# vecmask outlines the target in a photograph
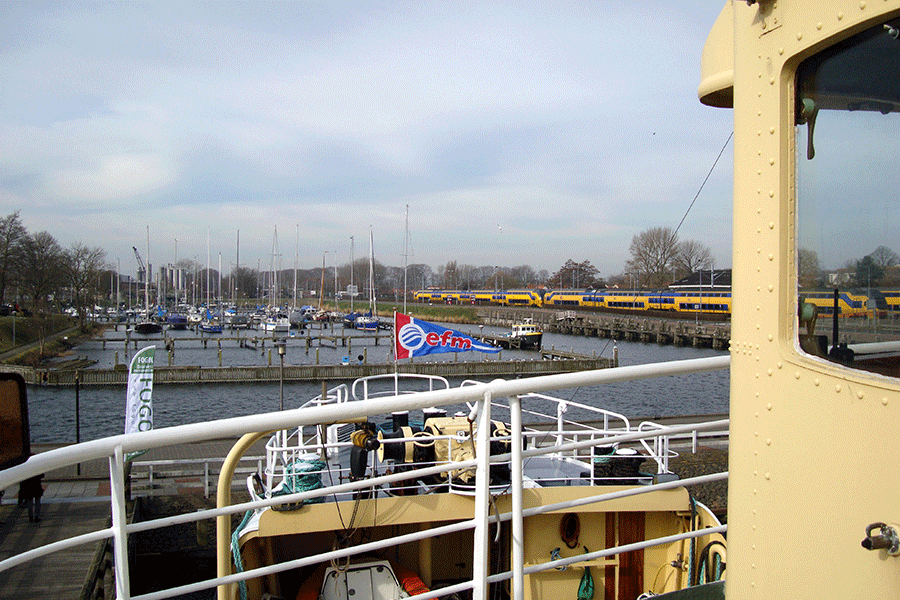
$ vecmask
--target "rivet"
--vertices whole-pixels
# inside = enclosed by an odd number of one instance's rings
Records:
[[[767,403],[767,405],[766,407],[768,411],[771,411],[773,407],[771,403]]]
[[[767,375],[772,377],[773,371],[771,368],[767,370]]]
[[[780,360],[776,365],[778,369],[781,369],[783,366],[783,364]]]
[[[820,22],[819,21],[816,25],[817,30],[821,30],[823,26],[824,25]]]
[[[771,254],[771,252],[768,256],[768,260],[771,261],[775,260],[774,259],[774,254]]]
[[[775,128],[774,127],[770,127],[769,132],[770,134],[774,134],[775,130]]]
[[[770,230],[771,229],[774,229],[775,224],[773,223],[775,222],[769,222],[768,226]]]
[[[768,480],[772,479],[771,478],[771,476],[769,472],[768,471],[765,475],[765,479]]]
[[[794,375],[795,377],[795,379],[799,380],[801,376],[801,373],[798,371],[796,371]]]
[[[770,333],[767,337],[770,342],[773,341],[773,335],[771,334]]]
[[[769,81],[770,85],[773,85],[775,83],[775,79],[773,76]]]
[[[798,32],[797,35],[797,41],[802,40],[803,36],[804,35],[800,32]]]
[[[756,470],[754,470],[754,476],[757,476],[758,475],[758,471]]]
[[[839,12],[838,14],[837,12],[837,18],[838,20],[842,20],[844,16],[844,14],[843,12]]]
[[[864,10],[866,7],[867,6],[865,0],[864,0],[860,2],[859,6],[861,10]]]
[[[775,160],[774,157],[770,157],[769,162],[770,165],[774,165],[775,164]]]
[[[761,247],[760,249],[758,246],[757,251],[758,254],[761,253]]]
[[[779,48],[778,50],[778,54],[781,55],[785,54],[784,53],[784,48]]]
[[[814,385],[818,387],[820,385],[820,381],[817,377],[814,381]]]
[[[841,392],[841,388],[840,384],[837,384],[835,387],[836,394]]]
[[[774,285],[773,284],[769,284],[768,289],[771,293],[773,291],[774,287]]]
[[[761,228],[757,228],[757,233],[761,233]]]
[[[863,399],[864,395],[865,394],[861,391],[858,391],[857,394],[857,398],[859,399]]]
[[[767,438],[765,442],[767,446],[771,446],[771,442],[772,443],[770,438]]]
[[[774,197],[775,193],[774,190],[770,190],[768,193],[770,198]],[[774,164],[774,159],[772,159],[770,164]]]
[[[882,400],[882,402],[883,406],[887,406],[888,402],[888,401],[887,397],[883,397]]]

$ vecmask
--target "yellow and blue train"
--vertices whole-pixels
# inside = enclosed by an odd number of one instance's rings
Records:
[[[419,302],[438,304],[467,304],[569,309],[573,308],[610,309],[633,311],[667,311],[679,313],[700,313],[727,315],[731,313],[731,292],[719,290],[702,291],[660,290],[655,291],[607,289],[603,290],[558,290],[514,289],[497,291],[485,290],[459,290],[428,289],[415,292],[414,299]],[[862,318],[873,316],[876,312],[880,316],[900,315],[900,290],[873,290],[869,293],[858,291],[838,291],[838,313],[840,317]],[[820,316],[832,315],[834,311],[834,291],[806,291],[799,294],[806,303],[816,305]],[[869,306],[869,294],[874,301],[874,307]]]

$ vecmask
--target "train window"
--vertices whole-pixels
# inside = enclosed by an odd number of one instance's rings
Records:
[[[900,18],[874,26],[803,61],[797,70],[795,90],[797,222],[796,273],[797,340],[802,351],[853,368],[862,369],[896,377],[900,374],[900,298],[891,292],[900,289],[900,200],[896,199],[900,181],[896,150],[900,127]]]

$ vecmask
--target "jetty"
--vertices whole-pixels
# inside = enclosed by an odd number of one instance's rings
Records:
[[[541,309],[504,309],[492,308],[478,311],[478,316],[486,325],[507,327],[528,317],[545,332],[644,342],[665,345],[705,347],[721,350],[728,350],[731,328],[729,322],[683,319],[673,319],[569,310],[565,311]]]
[[[555,374],[607,368],[617,366],[617,358],[577,355],[549,350],[545,355],[554,359],[460,361],[456,359],[444,362],[385,363],[369,364],[365,360],[350,364],[332,364],[210,367],[206,366],[159,366],[154,369],[154,384],[289,382],[352,380],[362,377],[395,373],[412,373],[452,377],[491,378]],[[124,365],[111,369],[39,369],[2,365],[0,371],[20,373],[28,384],[48,386],[101,385],[123,385],[127,383],[128,371]]]

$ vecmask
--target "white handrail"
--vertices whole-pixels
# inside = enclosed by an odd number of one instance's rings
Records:
[[[500,380],[457,388],[421,392],[414,394],[372,399],[367,402],[341,402],[342,392],[336,391],[337,402],[284,411],[160,429],[133,434],[119,435],[53,450],[32,456],[27,462],[0,472],[0,490],[35,475],[91,460],[105,458],[109,460],[113,524],[111,528],[38,549],[0,562],[0,573],[31,557],[60,549],[66,544],[78,544],[107,537],[113,538],[116,557],[115,564],[117,595],[120,600],[129,600],[128,534],[132,527],[125,524],[124,487],[124,455],[131,452],[185,443],[239,436],[249,432],[277,431],[330,422],[345,422],[368,415],[460,404],[464,402],[483,403],[478,416],[484,431],[489,431],[490,398],[522,396],[530,393],[663,376],[697,373],[727,368],[730,363],[730,355],[707,358],[538,377],[508,381]],[[551,451],[564,452],[589,448],[597,443],[593,440],[569,442],[553,448],[523,451],[520,444],[512,444],[512,453],[492,457],[487,449],[488,436],[479,436],[479,444],[485,444],[472,464],[483,474],[487,474],[491,461],[510,461],[515,454],[523,458]],[[484,505],[468,525],[476,528],[476,540],[486,541],[488,522],[492,519]],[[238,512],[249,504],[191,514],[189,520],[198,520],[217,514]],[[478,507],[490,496],[487,488],[488,476],[476,477]],[[486,592],[485,581],[492,580],[494,576],[463,586],[471,588],[474,584],[473,598],[482,598]],[[634,441],[655,433],[633,432],[609,438],[618,441]],[[172,589],[143,596],[140,598],[167,598],[182,592]],[[286,496],[274,501],[259,501],[260,506],[290,501],[295,497],[305,497],[308,493]],[[686,432],[693,426],[680,426],[667,430],[672,434]],[[513,590],[521,587],[521,576],[517,571]],[[727,421],[718,421],[708,427],[727,427]],[[467,461],[437,468],[461,468]],[[229,583],[243,578],[236,575],[225,578]],[[203,590],[203,582],[186,587]],[[654,487],[644,487],[634,493],[652,491]],[[363,483],[366,488],[376,483],[374,479]],[[438,595],[450,593],[446,587]]]

